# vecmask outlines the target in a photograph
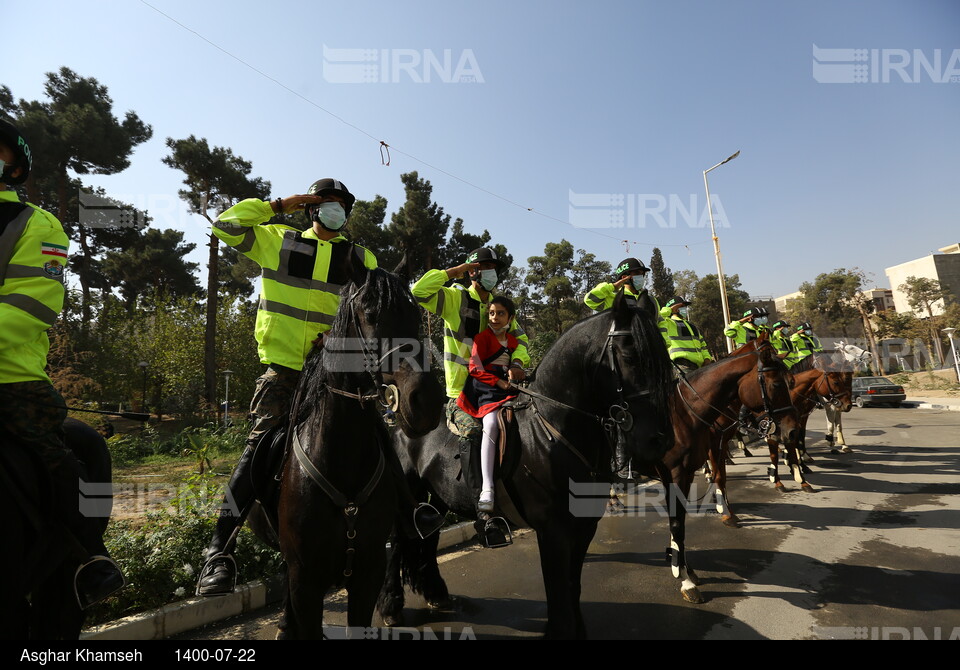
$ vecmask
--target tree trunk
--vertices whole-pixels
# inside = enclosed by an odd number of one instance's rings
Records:
[[[883,364],[878,346],[869,316],[863,308],[857,308],[860,313],[865,336],[867,340],[869,350],[871,354],[871,366],[876,376],[883,376],[884,372],[883,368]]]
[[[216,358],[216,322],[218,299],[218,251],[219,239],[214,235],[210,233],[208,271],[206,317],[204,349],[205,400],[216,410],[217,406],[216,397],[217,381]]]

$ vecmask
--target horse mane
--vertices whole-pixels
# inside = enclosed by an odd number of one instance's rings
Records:
[[[369,271],[365,284],[358,286],[353,281],[343,286],[340,292],[340,304],[330,329],[324,334],[330,338],[341,338],[350,337],[356,308],[362,310],[368,317],[388,311],[407,311],[415,320],[419,317],[416,304],[407,286],[395,275],[379,268]],[[314,346],[306,358],[298,387],[302,398],[318,397],[333,375],[345,374],[339,371],[330,371],[323,364],[325,349]],[[310,403],[301,403],[297,421],[304,421],[312,409]],[[360,352],[349,352],[359,360]]]
[[[672,365],[667,354],[657,323],[650,314],[640,309],[630,308],[631,318],[629,329],[640,360],[637,371],[642,380],[648,384],[651,402],[666,412],[673,387]],[[615,318],[615,310],[608,309],[580,320],[567,329],[548,349],[540,363],[549,359],[574,336],[578,335],[583,330],[596,330],[600,332],[588,335],[589,344],[588,348],[580,350],[579,357],[584,360],[599,357],[603,349],[611,323]],[[581,381],[585,384],[592,384],[596,381],[588,378]]]

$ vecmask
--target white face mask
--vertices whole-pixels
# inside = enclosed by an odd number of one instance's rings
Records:
[[[346,218],[345,211],[342,205],[336,202],[326,202],[321,204],[316,208],[315,217],[319,219],[321,224],[328,229],[334,231],[340,230],[344,226]]]
[[[480,274],[479,282],[486,291],[491,291],[496,285],[498,278],[496,270],[492,269],[482,270],[481,269]]]
[[[688,319],[688,308],[686,307],[680,307],[678,310],[678,314],[684,319]]]
[[[633,287],[637,292],[641,291],[645,287],[646,277],[645,273],[640,275],[635,275],[631,277]]]
[[[758,317],[754,320],[755,325],[765,325],[767,322],[767,317]]]
[[[808,329],[806,329],[802,332],[805,334],[809,336],[813,335],[812,334],[812,330]]]

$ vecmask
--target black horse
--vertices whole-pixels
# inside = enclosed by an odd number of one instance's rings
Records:
[[[340,308],[321,350],[314,350],[306,361],[294,402],[295,423],[282,473],[278,511],[279,544],[287,565],[287,588],[280,637],[287,639],[322,639],[323,596],[334,587],[345,587],[348,593],[348,627],[369,627],[386,568],[385,546],[397,519],[397,509],[412,510],[400,499],[400,467],[390,450],[391,439],[382,417],[386,412],[407,435],[420,436],[435,428],[442,414],[442,391],[436,379],[424,369],[424,352],[419,351],[419,311],[408,289],[397,277],[380,269],[368,272],[364,283],[348,283],[341,293]]]
[[[611,474],[611,455],[618,440],[632,457],[635,466],[657,463],[674,442],[669,422],[667,392],[672,380],[669,360],[656,324],[649,313],[630,307],[620,294],[611,309],[581,321],[566,331],[545,355],[527,395],[520,397],[515,421],[508,430],[509,447],[516,456],[516,463],[500,467],[497,501],[503,515],[536,529],[547,600],[547,636],[557,638],[586,637],[580,606],[581,576],[585,555],[604,510]],[[473,518],[476,503],[468,487],[458,482],[457,438],[443,425],[422,439],[399,438],[395,443],[416,493],[440,508]],[[417,542],[399,536],[378,606],[386,624],[399,624],[404,601],[403,582],[422,595],[431,606],[445,603],[450,599],[436,562],[437,538]],[[596,484],[596,497],[580,498],[576,506],[571,506],[571,486]],[[505,507],[504,494],[509,494],[510,508]]]
[[[64,526],[51,518],[51,485],[44,466],[33,452],[14,444],[8,435],[0,435],[0,503],[6,511],[4,547],[0,555],[0,638],[22,640],[78,639],[84,618],[74,588],[74,576],[79,565],[88,555]],[[101,534],[105,531],[112,508],[112,498],[109,493],[112,474],[110,454],[102,436],[87,424],[69,418],[64,422],[65,444],[73,450],[81,464],[81,477],[84,482],[96,484],[93,496],[81,498],[88,508],[80,510],[90,517]]]

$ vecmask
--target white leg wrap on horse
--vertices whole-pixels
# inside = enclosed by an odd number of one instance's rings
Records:
[[[715,493],[716,509],[717,513],[723,516],[729,516],[730,514],[723,491],[718,488]]]
[[[793,475],[794,480],[798,483],[803,483],[803,477],[801,469],[798,465],[792,465],[791,468]]]
[[[768,466],[768,477],[771,483],[775,483],[777,478],[777,467],[772,464]]]
[[[679,563],[680,561],[680,551],[679,546],[671,535],[671,542],[670,546],[671,554],[671,569],[672,573],[675,578],[680,578],[681,572]]]

